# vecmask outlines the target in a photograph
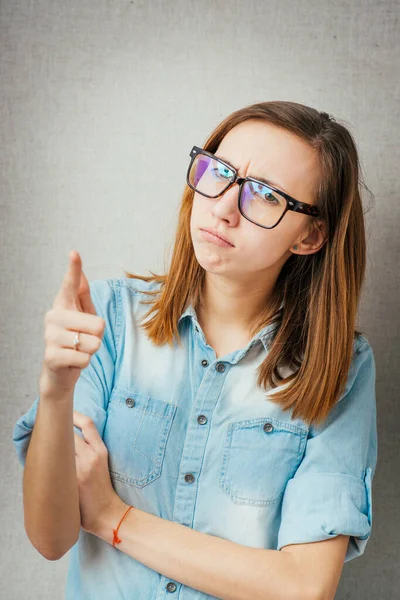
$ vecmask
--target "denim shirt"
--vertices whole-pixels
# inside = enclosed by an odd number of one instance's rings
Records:
[[[363,554],[371,532],[372,518],[371,485],[377,462],[377,441],[374,356],[370,345],[364,336],[357,336],[345,390],[322,426],[310,426],[268,399],[269,392],[256,386],[256,369],[266,356],[276,324],[267,325],[244,347],[217,359],[214,349],[208,344],[193,307],[189,305],[180,318],[178,326],[184,344],[158,347],[151,342],[137,321],[151,308],[140,301],[152,298],[142,292],[160,284],[122,277],[90,281],[92,299],[98,314],[106,320],[106,326],[101,346],[81,374],[74,389],[74,408],[92,418],[108,450],[110,476],[114,489],[124,502],[162,518],[179,523],[198,531],[251,547],[279,550],[285,545],[326,540],[341,534],[350,535],[345,563]],[[97,537],[81,529],[77,543],[71,548],[65,600],[168,600],[173,592],[181,600],[194,600],[214,597],[166,577]],[[24,465],[39,400],[38,395],[30,408],[14,425],[13,439],[19,462]]]

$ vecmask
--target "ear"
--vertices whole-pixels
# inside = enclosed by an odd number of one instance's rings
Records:
[[[310,230],[307,236],[296,243],[298,247],[297,254],[309,254],[317,252],[326,242],[327,238],[326,222],[322,220],[313,219]]]

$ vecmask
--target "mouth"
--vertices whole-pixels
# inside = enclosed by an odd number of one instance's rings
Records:
[[[234,247],[234,245],[232,244],[226,239],[222,237],[213,230],[209,229],[200,229],[200,231],[204,239],[218,245],[222,247]]]

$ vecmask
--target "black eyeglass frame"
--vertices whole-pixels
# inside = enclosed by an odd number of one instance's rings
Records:
[[[211,153],[195,145],[190,152],[191,160],[187,171],[186,180],[189,187],[202,195],[209,198],[217,198],[227,191],[235,183],[239,183],[238,208],[241,215],[251,222],[263,228],[270,229],[276,227],[280,222],[288,210],[305,214],[309,216],[316,217],[320,216],[320,212],[316,206],[307,203],[301,202],[292,197],[288,194],[271,185],[252,177],[243,178],[238,176],[237,170],[231,165],[225,161]],[[241,199],[244,181],[251,181],[265,186],[278,193],[286,199],[286,208],[275,225],[271,226],[266,226],[256,222],[251,219],[242,212],[241,205]],[[189,176],[195,157],[199,154],[204,154],[222,164],[234,172],[233,180],[229,183],[226,188],[216,195],[212,196],[203,193],[196,189],[189,181]]]

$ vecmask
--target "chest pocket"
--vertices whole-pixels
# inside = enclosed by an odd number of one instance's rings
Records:
[[[161,475],[168,438],[177,406],[159,399],[119,387],[113,390],[108,406],[107,419],[104,430],[103,440],[108,450],[110,476],[131,485],[138,487],[144,487]]]
[[[263,506],[276,502],[284,492],[287,482],[294,474],[302,459],[306,445],[308,429],[271,417],[261,417],[231,423],[228,427],[224,441],[219,478],[219,484],[222,489],[227,492],[235,503],[257,506]]]

